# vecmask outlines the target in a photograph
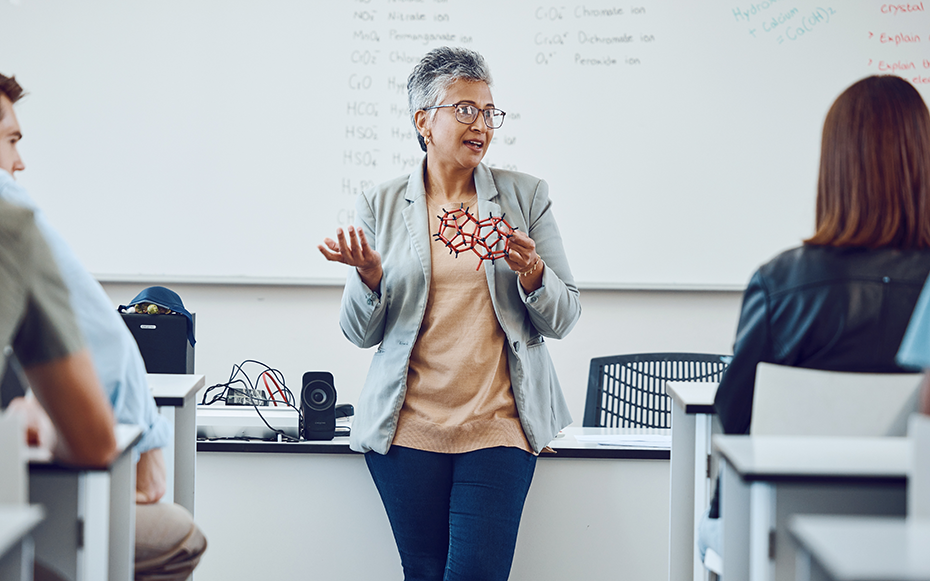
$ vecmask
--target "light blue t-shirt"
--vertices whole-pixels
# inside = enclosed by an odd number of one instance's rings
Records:
[[[18,184],[7,171],[0,169],[0,198],[33,210],[37,226],[50,246],[70,295],[72,307],[80,329],[92,356],[96,372],[111,403],[118,423],[136,424],[143,428],[142,436],[134,450],[136,456],[150,449],[167,447],[171,437],[171,427],[167,420],[159,414],[148,386],[144,362],[132,335],[101,286],[83,266],[67,243],[50,224],[23,187]]]
[[[896,358],[897,363],[903,367],[918,370],[930,370],[930,278],[925,283],[911,317]]]

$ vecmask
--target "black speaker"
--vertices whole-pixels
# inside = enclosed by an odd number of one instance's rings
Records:
[[[302,378],[301,401],[301,411],[303,418],[302,435],[305,440],[332,440],[335,435],[335,419],[336,393],[333,376],[330,372],[305,372]]]
[[[185,316],[174,314],[154,315],[134,313],[121,313],[122,318],[135,339],[145,363],[146,371],[152,373],[190,374],[194,373],[194,348],[188,341],[187,320]],[[193,314],[192,318],[195,325],[197,315]]]

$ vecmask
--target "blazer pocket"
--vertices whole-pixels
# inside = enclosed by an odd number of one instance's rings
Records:
[[[526,345],[528,348],[538,346],[544,343],[544,337],[540,334],[533,337],[527,341]]]

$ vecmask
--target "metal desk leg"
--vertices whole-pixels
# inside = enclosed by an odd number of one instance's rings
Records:
[[[700,581],[695,563],[695,520],[694,515],[696,511],[695,490],[696,467],[694,454],[695,444],[695,417],[685,413],[680,406],[674,405],[672,411],[672,438],[670,476],[669,561],[669,581],[675,581],[693,578],[696,581]]]
[[[722,543],[723,575],[724,579],[745,580],[750,578],[749,548],[750,520],[749,510],[750,504],[750,490],[733,468],[729,466],[725,459],[721,459],[720,465],[721,485],[721,497]]]

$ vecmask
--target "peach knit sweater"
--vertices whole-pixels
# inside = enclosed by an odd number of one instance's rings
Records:
[[[530,452],[530,447],[522,430],[511,387],[505,346],[506,338],[495,316],[484,268],[475,269],[479,261],[474,253],[450,254],[440,241],[431,243],[432,273],[426,310],[409,364],[406,394],[393,444],[423,450],[445,453],[459,453],[497,446],[517,447]],[[435,234],[444,207],[429,202],[430,231]]]

